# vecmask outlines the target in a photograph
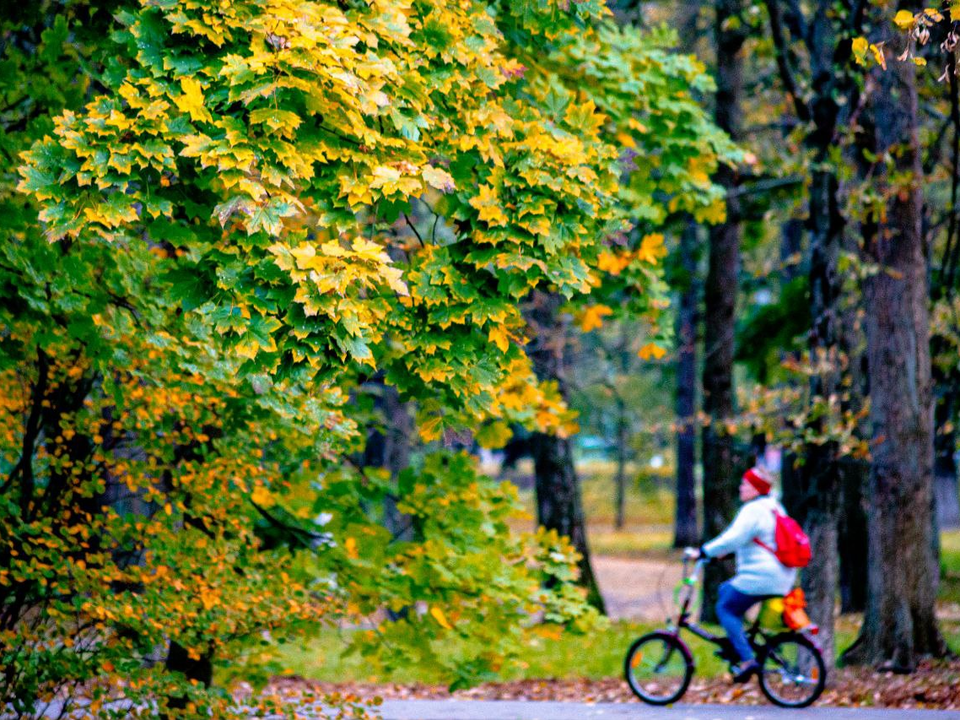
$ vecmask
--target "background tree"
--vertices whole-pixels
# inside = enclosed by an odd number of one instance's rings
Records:
[[[726,192],[726,219],[710,230],[708,266],[704,287],[704,316],[703,409],[709,420],[702,432],[704,540],[716,537],[735,516],[741,462],[735,456],[733,434],[727,426],[737,412],[733,372],[736,300],[739,284],[740,206],[736,190],[738,186],[735,169],[722,166],[714,179]],[[735,141],[742,139],[743,61],[741,53],[747,31],[743,18],[744,4],[739,0],[718,0],[715,4],[714,33],[715,37],[717,86],[715,112],[716,124]],[[713,564],[705,572],[703,589],[704,597],[702,613],[705,620],[716,621],[715,606],[718,587],[730,570]]]
[[[677,438],[676,510],[674,540],[674,547],[698,546],[699,540],[695,474],[696,454],[696,431],[697,407],[696,398],[697,332],[699,316],[699,285],[697,263],[697,226],[691,220],[681,232],[679,250],[682,279],[678,283],[681,292],[677,314],[677,390],[676,394]]]
[[[934,614],[939,577],[934,532],[933,443],[927,254],[922,228],[923,180],[918,133],[918,102],[914,63],[893,61],[885,71],[875,71],[877,90],[868,104],[873,144],[864,150],[877,160],[873,178],[886,202],[885,212],[867,215],[865,252],[881,269],[865,282],[868,370],[871,396],[872,452],[869,497],[868,528],[871,557],[864,622],[856,645],[845,653],[844,659],[910,671],[921,655],[942,656],[947,651]],[[890,23],[880,23],[888,45],[896,46]]]

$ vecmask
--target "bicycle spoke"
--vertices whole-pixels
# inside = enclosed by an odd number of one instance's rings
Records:
[[[775,646],[769,648],[764,658],[761,686],[768,698],[778,705],[790,707],[802,707],[816,699],[823,690],[822,661],[817,650],[805,640],[791,637],[784,637],[777,641]]]
[[[632,647],[627,659],[626,668],[627,680],[635,694],[643,700],[655,704],[664,704],[674,701],[682,695],[693,672],[677,639],[669,635],[653,634],[640,640]]]

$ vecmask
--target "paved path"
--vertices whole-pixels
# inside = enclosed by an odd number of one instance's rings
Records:
[[[817,707],[800,710],[786,710],[770,706],[718,705],[677,705],[666,709],[634,703],[598,703],[594,704],[559,702],[520,701],[404,700],[387,700],[380,708],[384,720],[606,720],[610,718],[634,718],[638,720],[927,720],[960,720],[960,711],[886,710],[882,709]]]
[[[673,589],[681,579],[681,564],[677,562],[666,562],[659,560],[643,560],[601,556],[593,556],[592,564],[609,617],[613,620],[625,619],[652,622],[663,622],[673,609]]]

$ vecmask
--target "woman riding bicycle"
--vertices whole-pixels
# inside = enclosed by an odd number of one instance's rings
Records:
[[[719,620],[741,661],[734,671],[734,682],[745,682],[760,669],[743,627],[744,614],[755,604],[769,597],[786,595],[795,584],[797,571],[782,564],[771,549],[775,544],[776,513],[785,514],[785,510],[770,493],[771,481],[765,471],[755,466],[743,474],[739,490],[740,500],[744,503],[731,525],[720,535],[692,552],[692,556],[712,559],[736,553],[736,575],[720,585],[716,610]]]

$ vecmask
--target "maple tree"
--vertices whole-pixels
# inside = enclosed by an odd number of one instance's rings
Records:
[[[701,64],[671,51],[671,34],[615,28],[600,3],[386,2],[327,4],[289,0],[222,2],[143,0],[139,6],[78,2],[27,9],[4,29],[15,41],[7,60],[4,153],[23,158],[19,182],[8,171],[0,190],[7,222],[0,256],[3,508],[0,639],[1,696],[21,713],[82,687],[102,714],[119,694],[147,713],[227,716],[233,698],[211,685],[214,665],[255,679],[262,652],[316,622],[357,622],[382,608],[411,610],[355,642],[388,666],[416,657],[461,685],[486,677],[514,654],[533,620],[586,627],[595,619],[574,587],[576,554],[557,534],[511,535],[506,519],[519,511],[516,496],[478,473],[467,456],[432,452],[394,479],[350,460],[362,445],[361,415],[351,403],[351,392],[375,372],[416,404],[421,438],[428,443],[450,428],[471,428],[488,444],[503,442],[508,421],[551,432],[571,432],[573,420],[554,384],[538,382],[522,347],[526,332],[518,301],[537,286],[573,299],[592,290],[628,295],[625,307],[654,319],[665,304],[658,266],[663,238],[651,232],[676,212],[716,213],[718,197],[707,173],[735,152],[705,118],[690,92],[710,87]],[[417,528],[416,538],[397,542],[370,510],[389,496]],[[627,250],[630,217],[647,227]],[[444,651],[456,637],[461,653]]]

